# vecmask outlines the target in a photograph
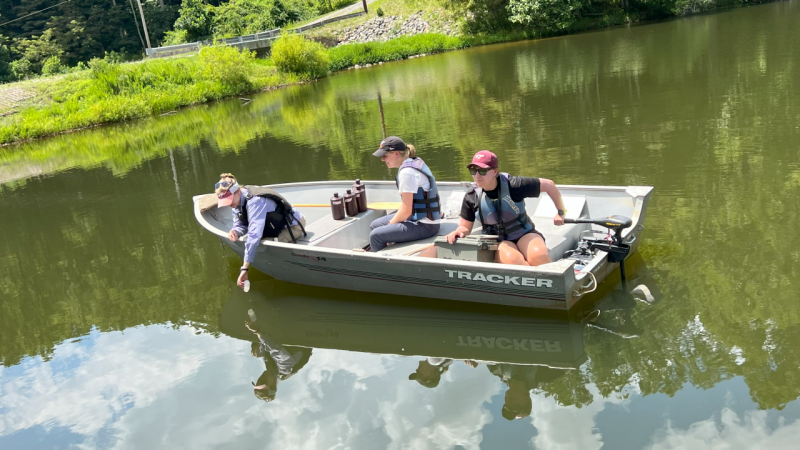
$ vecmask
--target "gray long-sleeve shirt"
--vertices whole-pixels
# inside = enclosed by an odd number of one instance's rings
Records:
[[[266,215],[270,212],[275,211],[277,204],[272,199],[261,197],[253,197],[249,200],[245,200],[249,192],[244,188],[240,188],[242,199],[241,201],[247,209],[247,216],[249,223],[246,227],[239,219],[239,215],[243,206],[241,203],[237,208],[232,208],[233,214],[233,228],[239,236],[247,235],[245,250],[244,261],[252,263],[255,257],[256,250],[262,238],[266,221]],[[291,225],[293,226],[298,224],[298,220],[303,217],[301,213],[295,209],[294,212],[294,219]]]

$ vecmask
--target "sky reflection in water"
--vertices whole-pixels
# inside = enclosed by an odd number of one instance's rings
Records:
[[[93,332],[77,343],[60,345],[49,362],[33,357],[0,372],[0,445],[4,448],[217,448],[395,448],[522,448],[571,448],[582,449],[617,448],[790,448],[800,430],[796,401],[782,411],[758,411],[740,377],[723,382],[710,391],[687,386],[672,399],[660,394],[641,397],[634,382],[623,390],[624,394],[603,398],[594,386],[587,386],[594,401],[583,408],[559,406],[553,398],[534,391],[532,416],[510,423],[499,416],[505,386],[482,365],[475,369],[456,363],[437,387],[429,390],[406,378],[416,367],[418,358],[315,348],[308,364],[291,379],[281,382],[276,400],[268,404],[254,398],[250,383],[263,369],[263,361],[250,357],[249,343],[223,335],[218,338],[189,326],[171,327],[155,325],[108,333]]]
[[[320,82],[260,95],[245,107],[234,101],[194,108],[175,115],[81,132],[0,150],[0,227],[8,236],[0,246],[0,448],[387,448],[788,448],[798,439],[800,322],[794,286],[800,265],[800,236],[788,226],[800,218],[800,157],[796,151],[800,76],[796,66],[798,2],[785,2],[666,23],[457,52],[340,74]],[[315,347],[307,364],[278,386],[276,399],[268,404],[255,398],[251,384],[264,370],[265,362],[250,355],[252,337],[243,326],[247,308],[229,289],[240,260],[199,229],[189,210],[189,195],[207,192],[221,171],[233,171],[242,180],[281,182],[327,179],[392,179],[392,175],[370,154],[381,139],[376,94],[381,88],[389,130],[415,143],[440,180],[467,179],[465,164],[476,149],[492,148],[510,173],[553,178],[559,183],[653,185],[656,189],[641,250],[644,269],[664,295],[661,304],[619,307],[611,300],[591,327],[558,322],[530,324],[531,316],[478,317],[461,311],[404,317],[408,309],[351,310],[341,319],[339,340],[296,334],[302,316],[257,311],[280,343]],[[533,390],[531,416],[510,423],[500,415],[508,386],[482,363],[475,369],[457,360],[432,390],[408,379],[423,358],[404,354],[575,366]],[[578,338],[550,355],[457,347],[458,336],[530,332],[528,338],[545,329]],[[335,310],[345,303],[326,303],[319,290],[291,303]],[[285,293],[269,301],[280,306]]]

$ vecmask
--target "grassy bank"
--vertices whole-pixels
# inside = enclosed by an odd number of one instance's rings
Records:
[[[178,108],[310,80],[313,76],[302,73],[298,74],[279,70],[269,59],[255,59],[251,53],[241,53],[229,47],[206,47],[196,56],[145,61],[140,63],[122,64],[99,60],[92,61],[88,70],[52,79],[3,86],[9,88],[18,85],[36,95],[17,113],[0,118],[0,145],[32,139],[76,129],[167,113]],[[387,41],[344,45],[325,50],[330,61],[329,70],[335,71],[358,65],[399,60],[423,53],[435,53],[491,43],[527,38],[526,34],[506,34],[486,36],[446,36],[442,34],[420,34]]]
[[[207,102],[275,86],[293,83],[302,80],[298,75],[281,73],[267,61],[255,59],[251,53],[240,53],[233,48],[221,47],[207,47],[194,57],[152,60],[139,63],[123,64],[102,60],[93,60],[88,70],[48,80],[39,80],[35,83],[18,83],[21,87],[34,95],[27,105],[17,113],[0,119],[0,144],[35,138],[79,128],[166,113],[180,107]]]
[[[179,108],[229,97],[238,96],[308,80],[354,66],[401,60],[415,55],[435,53],[495,43],[535,38],[564,33],[560,31],[543,32],[543,30],[452,35],[429,33],[399,37],[388,41],[350,44],[325,49],[320,46],[309,48],[305,40],[292,46],[298,53],[290,56],[296,67],[278,66],[272,59],[256,59],[250,51],[241,53],[230,47],[205,47],[197,55],[124,64],[94,59],[86,70],[50,79],[43,79],[0,86],[0,145],[33,139],[82,128],[168,113]],[[3,106],[3,95],[15,89],[27,93],[28,98],[12,107]],[[583,20],[576,31],[607,27],[607,17]],[[375,3],[394,13],[388,5],[406,5],[406,3],[381,0]],[[378,8],[373,8],[371,14],[354,20],[369,20]],[[313,58],[316,64],[312,70],[306,63]],[[320,29],[317,33],[330,33],[337,30]],[[346,26],[338,22],[334,27]],[[274,59],[280,64],[277,54]]]

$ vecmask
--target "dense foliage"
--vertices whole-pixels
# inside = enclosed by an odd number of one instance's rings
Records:
[[[59,5],[62,0],[0,0],[0,25],[0,49],[0,82],[19,80],[42,74],[46,66],[50,74],[63,72],[95,58],[102,58],[107,54],[117,55],[122,60],[140,59],[144,53],[146,41],[136,0],[75,0]],[[152,47],[260,32],[310,18],[340,6],[349,1],[315,0],[141,0]],[[56,5],[56,7],[42,12],[36,12]]]
[[[0,0],[0,25],[0,45],[8,48],[12,60],[16,61],[6,79],[23,79],[41,73],[49,59],[48,69],[73,67],[97,57],[103,58],[106,53],[118,54],[124,60],[139,59],[143,55],[145,44],[139,13],[135,0],[74,0],[39,13],[34,12],[59,4],[61,0]],[[177,16],[181,0],[142,1],[152,46],[160,45],[165,31],[170,30]],[[0,62],[0,82],[3,80],[2,62]],[[0,61],[3,61],[3,50],[0,50]],[[58,65],[52,58],[57,57]]]
[[[330,59],[326,50],[320,43],[309,40],[301,35],[295,34],[284,34],[273,44],[271,59],[277,68],[285,72],[300,74],[305,77],[314,78],[319,78],[325,75],[328,71],[330,63]]]
[[[0,82],[19,80],[42,74],[49,75],[66,72],[92,59],[110,54],[124,61],[142,58],[146,44],[136,0],[75,0],[59,5],[60,0],[0,0],[0,24],[11,22],[0,26]],[[719,7],[753,2],[744,0],[439,0],[444,7],[452,10],[464,19],[464,30],[468,33],[487,33],[510,32],[534,36],[558,34],[634,22],[696,13]],[[143,0],[142,5],[146,19],[149,39],[153,47],[244,35],[281,27],[323,14],[353,2],[351,0]],[[56,5],[56,7],[40,13],[35,12]],[[403,0],[414,5],[420,0]]]
[[[499,30],[524,30],[541,35],[558,34],[620,24],[698,13],[721,7],[761,2],[742,0],[576,0],[449,0],[448,5],[452,8],[463,10],[467,16],[466,25],[469,32],[495,32]]]

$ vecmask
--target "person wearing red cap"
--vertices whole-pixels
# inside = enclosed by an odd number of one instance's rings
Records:
[[[534,266],[551,262],[543,235],[536,231],[533,223],[525,211],[525,198],[538,197],[542,191],[547,193],[556,205],[558,211],[554,219],[554,225],[564,225],[565,208],[560,193],[553,182],[549,179],[514,176],[499,172],[497,155],[487,150],[476,152],[471,163],[467,166],[476,184],[468,191],[463,199],[460,224],[456,230],[447,235],[447,239],[450,243],[471,233],[477,215],[481,222],[483,234],[497,235],[500,243],[496,256],[496,262],[507,264]]]

